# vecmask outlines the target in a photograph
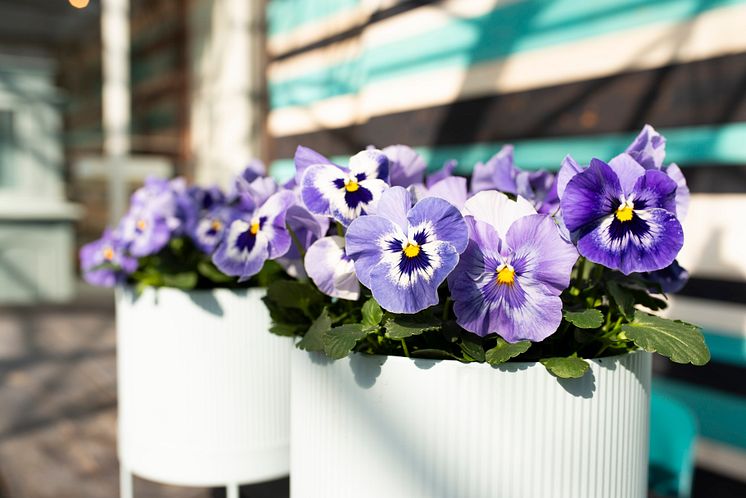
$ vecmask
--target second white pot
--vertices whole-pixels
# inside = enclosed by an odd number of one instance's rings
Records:
[[[516,363],[493,368],[486,364],[463,364],[456,361],[412,360],[405,358],[355,355],[333,363],[319,355],[296,350],[293,354],[291,405],[291,493],[294,498],[451,498],[458,497],[479,498],[642,498],[646,496],[651,358],[646,352],[590,361],[591,369],[581,380],[557,380],[538,363]]]

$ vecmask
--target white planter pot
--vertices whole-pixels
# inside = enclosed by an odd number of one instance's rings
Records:
[[[293,498],[380,498],[495,497],[518,498],[641,498],[646,496],[651,358],[644,352],[591,361],[591,369],[582,379],[558,381],[537,363],[516,363],[494,368],[486,364],[463,364],[455,361],[411,360],[406,358],[355,355],[333,363],[318,355],[295,350],[292,361],[291,426],[291,494]]]
[[[200,486],[229,486],[229,496],[237,495],[237,485],[264,481],[288,475],[289,466],[289,387],[291,339],[278,337],[268,332],[270,318],[262,300],[264,289],[197,291],[190,292],[151,288],[135,299],[132,289],[119,289],[116,296],[119,411],[119,454],[122,470],[122,495],[131,497],[131,473],[163,483]]]

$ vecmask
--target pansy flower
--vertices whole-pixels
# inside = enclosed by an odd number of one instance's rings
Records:
[[[468,196],[467,182],[466,178],[454,176],[449,176],[428,187],[422,184],[414,185],[411,188],[414,193],[417,200],[433,197],[444,199],[454,206],[461,210],[463,209]]]
[[[328,217],[315,215],[308,211],[303,205],[297,202],[289,208],[286,215],[286,224],[288,228],[292,232],[294,240],[286,254],[276,260],[286,271],[292,277],[297,278],[301,278],[305,277],[307,272],[304,266],[302,251],[307,251],[314,242],[321,238],[327,233],[330,224]]]
[[[353,260],[345,253],[345,239],[339,236],[328,236],[317,240],[309,247],[305,257],[305,265],[308,275],[320,291],[330,296],[348,300],[357,300],[360,294],[360,284],[356,276]]]
[[[669,266],[660,270],[644,273],[640,276],[643,278],[656,284],[656,288],[651,288],[649,292],[658,293],[661,291],[664,293],[677,293],[683,289],[689,279],[689,272],[681,266],[675,259]]]
[[[676,182],[660,170],[646,170],[628,154],[621,154],[613,159],[609,164],[594,158],[589,167],[574,176],[566,186],[561,202],[562,215],[566,226],[582,255],[591,261],[626,274],[659,270],[671,264],[683,245],[683,233],[681,225],[676,216]]]
[[[468,237],[466,225],[458,209],[440,198],[426,198],[416,203],[413,208],[410,192],[401,187],[393,187],[383,192],[375,215],[361,216],[351,223],[346,234],[346,253],[354,262],[355,270],[359,280],[372,291],[374,297],[383,308],[394,313],[415,313],[439,302],[437,289],[458,262],[460,253],[465,249]]]
[[[307,208],[314,214],[330,216],[346,226],[357,217],[368,212],[377,202],[381,194],[387,187],[389,161],[385,154],[375,149],[366,149],[350,158],[348,169],[331,163],[315,164],[308,166],[303,174],[301,185],[301,197]]]
[[[539,213],[553,214],[559,206],[555,175],[544,170],[534,171],[525,171],[515,167],[513,146],[506,145],[485,164],[479,163],[475,166],[472,178],[472,193],[487,190],[495,190],[523,197],[532,203]]]
[[[171,237],[174,226],[171,218],[164,217],[155,209],[149,206],[138,207],[133,205],[131,210],[121,221],[119,226],[122,236],[122,240],[127,246],[128,250],[133,256],[142,257],[157,253],[167,244]]]
[[[550,216],[538,214],[528,201],[519,196],[515,202],[497,191],[482,191],[466,202],[466,221],[469,227],[469,243],[456,268],[447,279],[458,324],[466,330],[482,336],[497,333],[510,343],[524,340],[541,341],[556,331],[562,319],[562,302],[559,296],[569,284],[572,269],[578,255],[572,244],[562,239],[556,224]]]
[[[291,238],[287,231],[285,224],[285,218],[287,210],[295,201],[295,195],[289,191],[280,191],[273,195],[260,207],[250,214],[245,214],[232,221],[226,229],[223,239],[212,258],[217,268],[227,275],[240,277],[240,281],[246,280],[260,271],[266,260],[278,258],[287,252],[291,244]]]
[[[111,287],[124,281],[126,275],[133,273],[137,268],[138,264],[137,259],[127,255],[123,245],[114,232],[107,228],[100,239],[83,246],[80,251],[80,259],[83,278],[89,283],[96,286]]]
[[[190,236],[197,247],[206,254],[211,255],[223,237],[226,227],[230,222],[238,217],[238,213],[236,210],[224,205],[216,205],[201,216],[191,231]]]

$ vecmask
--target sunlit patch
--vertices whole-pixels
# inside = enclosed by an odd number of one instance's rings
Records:
[[[497,275],[497,280],[498,284],[513,285],[515,280],[515,270],[512,265],[503,263],[498,267],[496,271]]]
[[[403,251],[405,255],[409,258],[413,258],[418,256],[420,253],[420,247],[418,244],[409,242],[404,248]]]

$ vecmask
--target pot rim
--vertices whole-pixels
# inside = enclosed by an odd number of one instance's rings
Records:
[[[164,295],[211,295],[227,293],[237,295],[266,294],[266,287],[233,288],[223,287],[218,287],[210,289],[199,289],[185,290],[172,287],[162,286],[164,287],[147,286],[143,292],[143,295],[147,294]],[[133,295],[135,292],[135,286],[131,284],[120,284],[115,287],[116,294]]]

